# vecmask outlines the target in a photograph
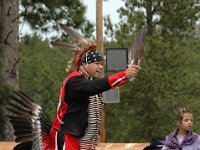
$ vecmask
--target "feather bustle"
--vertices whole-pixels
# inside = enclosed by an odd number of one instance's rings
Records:
[[[21,91],[15,91],[16,96],[11,96],[12,101],[6,103],[6,109],[12,114],[8,115],[7,115],[10,120],[10,121],[13,126],[14,132],[15,137],[16,135],[15,141],[18,142],[22,142],[15,146],[14,150],[27,149],[42,150],[42,139],[47,139],[49,138],[49,134],[51,127],[52,123],[50,120],[42,110],[42,108],[38,104],[34,102],[35,101],[23,92]]]

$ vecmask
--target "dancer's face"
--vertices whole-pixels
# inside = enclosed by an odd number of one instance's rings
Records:
[[[88,76],[93,77],[101,78],[103,75],[103,61],[97,61],[99,62],[94,62],[89,64],[83,65],[81,70],[88,75]]]

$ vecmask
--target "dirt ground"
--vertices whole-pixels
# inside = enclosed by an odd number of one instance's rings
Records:
[[[148,143],[101,143],[97,146],[96,150],[142,150],[147,146],[150,144]]]
[[[149,143],[101,143],[97,146],[97,150],[143,150],[143,148],[149,145]],[[13,150],[13,147],[17,144],[14,142],[0,142],[0,150]]]
[[[15,142],[0,142],[0,150],[13,150],[13,149],[16,144]]]

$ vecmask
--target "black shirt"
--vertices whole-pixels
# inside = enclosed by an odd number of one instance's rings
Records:
[[[89,96],[90,96],[101,93],[105,91],[110,89],[109,83],[108,82],[108,78],[98,78],[91,80],[86,78],[82,75],[78,75],[80,76],[74,76],[66,83],[65,92],[65,102],[67,103],[68,107],[67,111],[65,113],[62,121],[65,123],[61,125],[61,130],[65,132],[76,136],[80,138],[84,135],[86,127],[87,127],[87,116],[88,104]]]

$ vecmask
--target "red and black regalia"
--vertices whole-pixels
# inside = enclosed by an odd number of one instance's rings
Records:
[[[8,116],[15,132],[14,133],[16,137],[15,141],[20,143],[15,146],[14,150],[32,150],[30,149],[39,150],[94,150],[97,143],[98,136],[100,133],[101,118],[103,102],[102,92],[120,86],[125,83],[128,79],[124,71],[122,71],[107,77],[95,78],[85,74],[83,68],[88,64],[98,62],[103,62],[102,58],[96,50],[96,46],[93,42],[89,42],[83,38],[76,32],[75,32],[70,28],[60,25],[66,33],[78,41],[78,44],[83,45],[81,48],[74,44],[72,45],[61,42],[50,42],[54,46],[70,49],[76,53],[72,65],[73,65],[69,75],[65,79],[60,89],[59,100],[57,112],[52,124],[40,105],[36,103],[33,99],[21,91],[15,91],[16,96],[12,97],[12,102],[6,102],[6,108],[12,114]]]
[[[58,108],[57,109],[57,115],[55,116],[52,128],[50,134],[49,142],[48,143],[50,150],[80,150],[94,150],[97,142],[97,137],[100,132],[101,117],[102,111],[103,101],[102,92],[121,85],[125,83],[128,79],[126,76],[124,71],[115,74],[108,77],[100,78],[93,78],[85,76],[82,72],[79,71],[79,66],[82,65],[99,61],[103,61],[102,58],[94,48],[97,48],[94,46],[88,48],[82,52],[76,57],[75,64],[75,70],[70,73],[64,81],[60,91]]]

